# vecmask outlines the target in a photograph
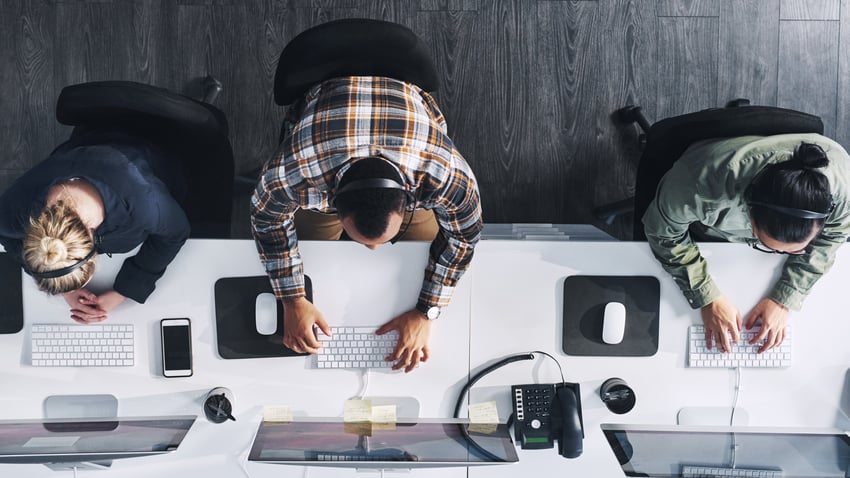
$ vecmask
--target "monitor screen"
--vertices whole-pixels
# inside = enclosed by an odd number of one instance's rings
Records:
[[[461,466],[516,462],[518,458],[507,427],[503,424],[484,425],[470,424],[460,420],[433,422],[421,420],[416,422],[403,422],[387,425],[363,423],[344,423],[340,421],[300,421],[288,423],[262,422],[259,428],[249,457],[251,461],[308,465],[320,464],[324,465],[353,466],[369,464],[370,467],[390,468],[394,467]]]
[[[686,426],[659,426],[602,424],[602,429],[608,442],[627,476],[656,477],[682,477],[686,468],[700,467],[777,472],[778,476],[798,478],[847,477],[850,463],[850,439],[846,433],[836,430],[817,430],[801,428],[700,427]]]
[[[0,463],[45,463],[98,461],[166,453],[176,449],[194,422],[195,416],[116,418],[112,419],[18,420],[0,421]]]

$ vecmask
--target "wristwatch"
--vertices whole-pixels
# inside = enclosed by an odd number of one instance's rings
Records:
[[[441,311],[440,307],[436,306],[429,306],[419,303],[418,302],[415,309],[424,314],[428,320],[433,320],[437,319],[440,315]]]

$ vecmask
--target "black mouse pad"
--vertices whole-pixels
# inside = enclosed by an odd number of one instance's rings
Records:
[[[22,268],[12,257],[9,253],[0,252],[0,281],[3,285],[0,289],[0,334],[13,334],[22,330],[23,326],[22,272]]]
[[[214,288],[217,346],[219,355],[225,359],[235,359],[301,356],[309,354],[295,352],[283,345],[283,336],[284,316],[282,303],[277,300],[277,329],[273,335],[261,335],[256,329],[255,313],[257,296],[262,293],[273,293],[268,276],[257,276],[222,278],[216,281]],[[312,289],[310,277],[305,276],[306,298],[312,302]]]
[[[652,356],[657,352],[658,346],[660,286],[657,278],[650,276],[584,276],[578,275],[567,277],[564,282],[563,321],[563,349],[566,354],[578,356]],[[606,344],[602,339],[603,316],[605,307],[608,302],[618,302],[624,304],[626,311],[626,322],[623,341],[618,344]]]

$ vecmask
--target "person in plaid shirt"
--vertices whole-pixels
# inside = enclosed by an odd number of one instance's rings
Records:
[[[327,80],[311,88],[303,99],[292,105],[287,114],[288,131],[276,155],[265,166],[251,201],[252,234],[278,300],[283,301],[286,317],[283,344],[297,352],[316,353],[320,345],[314,334],[313,325],[329,336],[329,327],[317,308],[305,298],[303,263],[299,254],[297,229],[304,237],[308,220],[336,224],[340,233],[372,249],[404,237],[419,237],[430,221],[418,219],[425,213],[436,226],[421,290],[414,307],[378,328],[379,335],[396,329],[399,334],[398,346],[386,360],[395,362],[392,369],[410,371],[429,357],[428,340],[432,321],[449,302],[458,281],[468,267],[482,228],[480,199],[474,174],[447,134],[446,121],[432,97],[414,84],[384,77],[346,77]],[[384,179],[385,186],[361,188],[364,180]],[[345,188],[356,181],[361,187]],[[408,231],[411,221],[417,225]]]

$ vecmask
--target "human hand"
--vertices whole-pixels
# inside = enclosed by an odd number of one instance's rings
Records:
[[[96,301],[100,308],[106,312],[110,312],[111,311],[125,300],[125,296],[113,290],[101,294],[97,297]]]
[[[317,353],[321,345],[316,336],[313,328],[314,324],[327,336],[331,335],[330,330],[322,315],[314,305],[304,297],[283,300],[284,313],[285,315],[283,345],[298,353]]]
[[[96,323],[107,319],[106,310],[103,310],[98,303],[98,296],[84,288],[80,288],[63,294],[63,297],[71,308],[70,313],[71,319],[82,324]]]
[[[732,343],[737,343],[739,339],[739,332],[742,326],[742,320],[738,311],[730,301],[721,295],[712,302],[701,309],[701,313],[705,329],[705,339],[707,348],[711,349],[715,343],[721,351],[726,352],[731,351],[730,336]]]
[[[397,344],[393,352],[384,359],[388,361],[396,361],[392,368],[394,370],[404,369],[407,374],[415,369],[420,363],[428,360],[429,356],[428,340],[430,335],[431,321],[421,312],[415,309],[406,312],[388,322],[377,329],[376,334],[381,335],[393,330],[397,331],[399,335]]]
[[[747,329],[753,328],[760,317],[761,321],[761,328],[759,332],[749,343],[754,344],[764,339],[764,342],[757,352],[760,353],[780,345],[784,340],[787,322],[788,309],[782,305],[769,298],[764,298],[751,310],[747,317],[746,324]]]

